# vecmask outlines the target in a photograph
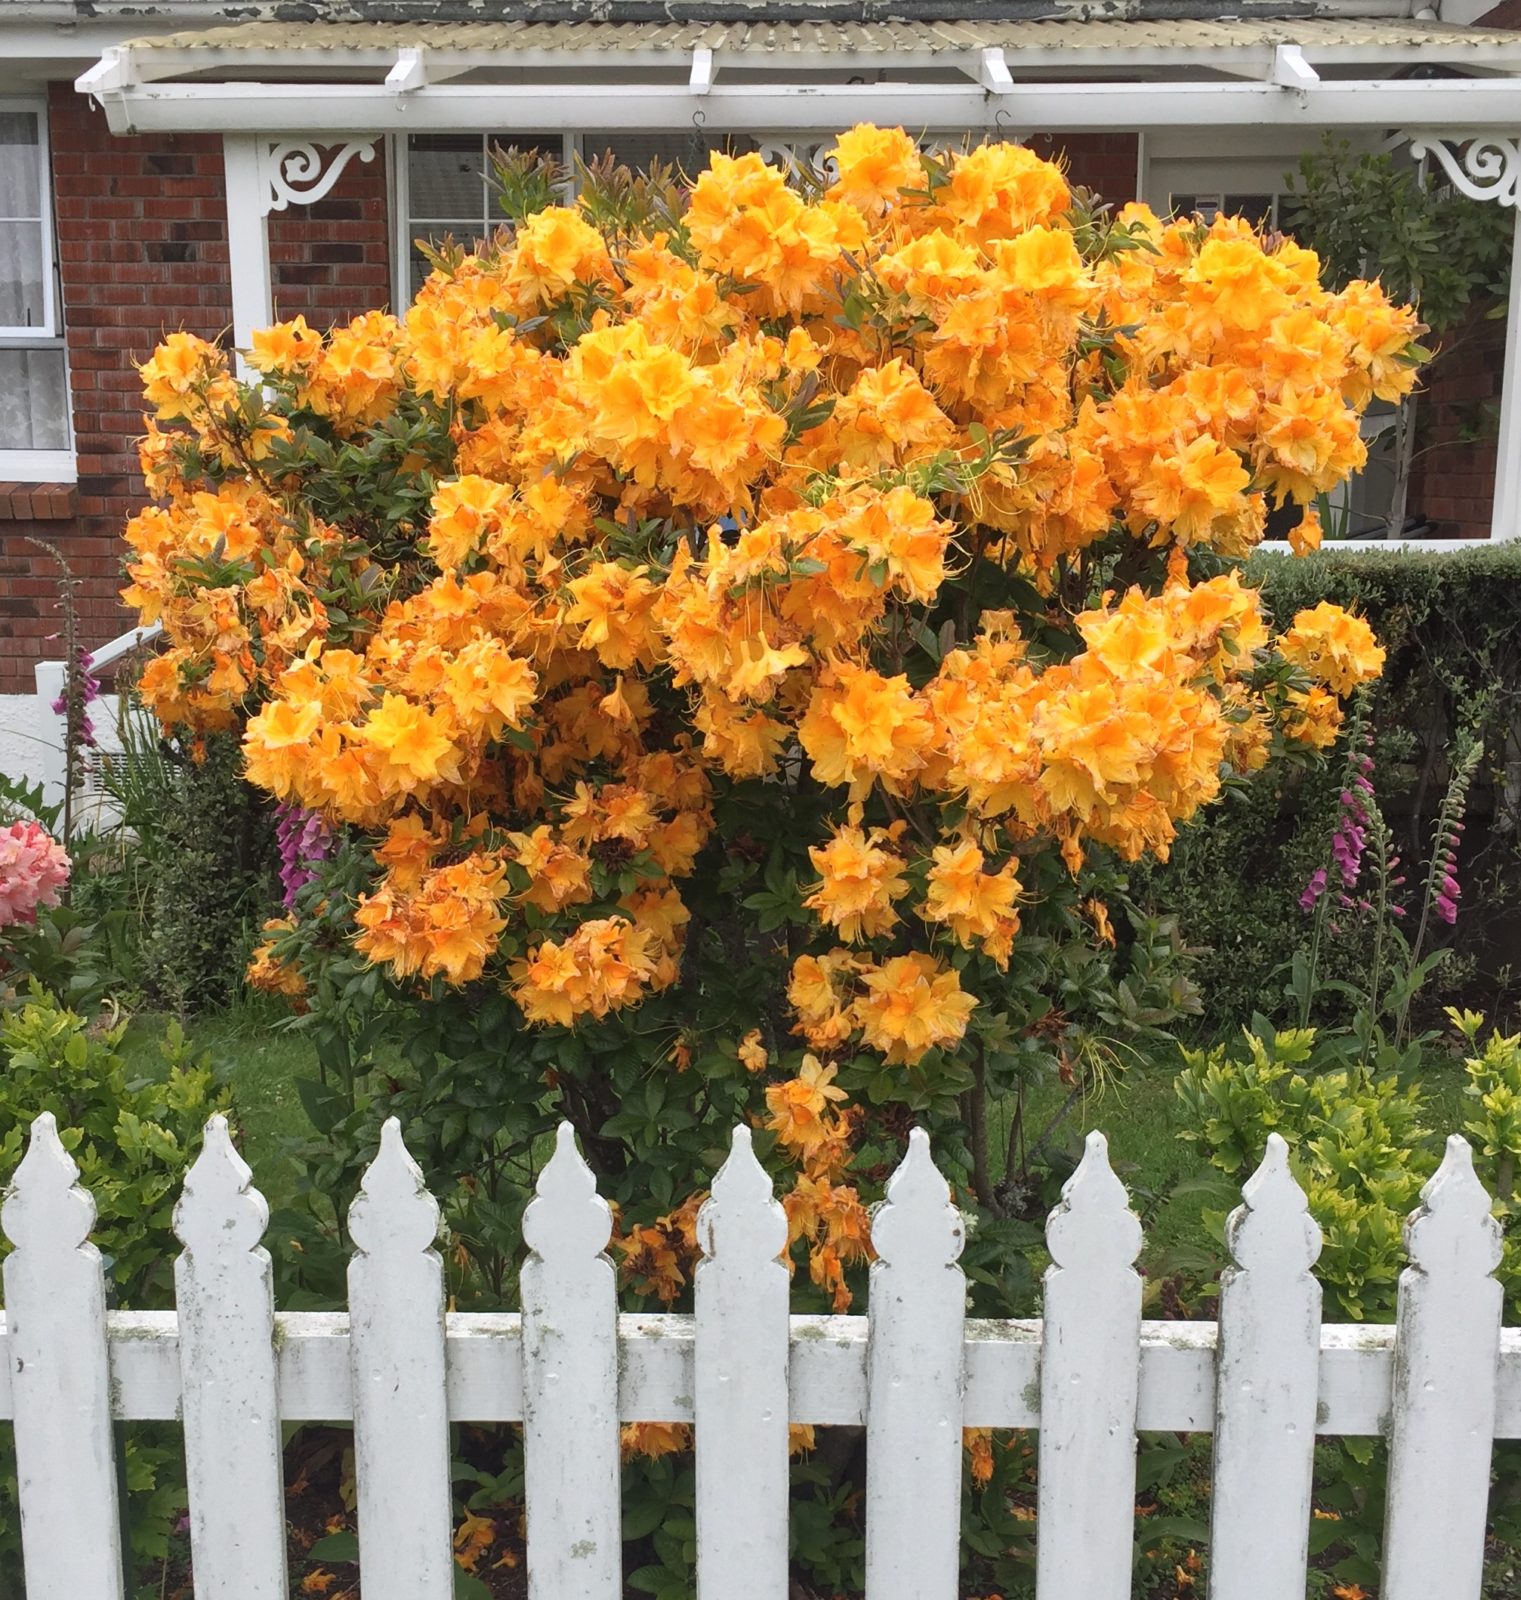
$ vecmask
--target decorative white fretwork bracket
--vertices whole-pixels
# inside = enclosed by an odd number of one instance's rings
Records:
[[[292,204],[310,205],[327,197],[355,156],[367,164],[374,160],[379,137],[349,139],[336,143],[319,143],[307,140],[261,141],[261,162],[268,187],[268,210],[282,211]]]
[[[1418,161],[1432,155],[1455,187],[1468,198],[1521,208],[1521,137],[1487,132],[1479,133],[1438,131],[1407,133],[1411,157]]]

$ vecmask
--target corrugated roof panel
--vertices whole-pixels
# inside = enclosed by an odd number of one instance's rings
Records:
[[[359,57],[406,47],[512,56],[531,51],[584,52],[613,55],[633,51],[686,53],[701,45],[732,55],[828,55],[854,52],[881,55],[1001,48],[1013,58],[1065,51],[1136,50],[1201,53],[1289,43],[1320,50],[1381,50],[1415,53],[1431,47],[1452,54],[1521,47],[1521,32],[1465,28],[1452,25],[1373,19],[1262,20],[1249,18],[1229,21],[1130,20],[791,22],[538,22],[426,23],[386,22],[329,23],[260,21],[211,29],[152,36],[132,41],[134,50],[206,53],[208,58],[246,55],[302,57],[315,52]]]

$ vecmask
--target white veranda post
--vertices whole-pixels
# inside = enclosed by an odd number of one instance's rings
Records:
[[[320,142],[298,136],[274,137],[267,134],[228,133],[224,135],[224,163],[234,341],[240,351],[248,350],[254,329],[268,325],[274,318],[268,223],[269,213],[320,201],[330,192],[355,156],[366,162],[374,160],[378,135],[324,136]]]
[[[1412,157],[1433,156],[1454,186],[1467,197],[1510,207],[1514,213],[1511,270],[1497,450],[1497,463],[1490,531],[1495,540],[1521,539],[1521,135],[1439,131],[1408,133]]]

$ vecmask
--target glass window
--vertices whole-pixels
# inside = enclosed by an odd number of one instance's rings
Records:
[[[638,172],[647,169],[653,160],[687,177],[693,177],[705,167],[711,153],[715,151],[736,155],[756,149],[756,141],[742,136],[706,135],[693,127],[682,131],[657,131],[590,133],[580,135],[580,155],[587,164],[604,159],[610,154],[618,163]]]
[[[407,299],[414,297],[430,269],[416,241],[435,242],[447,235],[470,245],[490,235],[504,221],[491,177],[491,153],[496,147],[538,151],[550,156],[571,174],[577,159],[590,164],[611,154],[617,162],[639,171],[655,159],[689,177],[702,169],[713,149],[735,154],[757,148],[755,140],[740,136],[706,135],[691,128],[667,131],[611,132],[562,135],[511,133],[411,135],[406,142],[406,237],[402,247],[408,264]]]
[[[60,348],[34,349],[0,346],[0,461],[7,450],[66,451],[70,448],[69,398],[64,350]]]
[[[52,331],[48,266],[48,230],[43,208],[41,115],[36,111],[0,111],[0,331]]]
[[[497,147],[541,151],[562,164],[566,161],[566,140],[559,134],[438,134],[410,136],[407,147],[407,299],[415,296],[430,268],[416,241],[435,242],[447,236],[472,245],[493,233],[504,221],[492,184],[490,152]]]
[[[1197,215],[1204,223],[1211,223],[1219,215],[1243,217],[1258,227],[1272,229],[1277,227],[1280,195],[1270,192],[1244,192],[1182,193],[1175,192],[1169,195],[1169,208],[1177,216]]]
[[[44,110],[39,106],[0,102],[0,474],[35,479],[72,475],[70,404],[53,239]]]

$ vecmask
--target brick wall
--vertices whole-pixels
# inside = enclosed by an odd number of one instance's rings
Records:
[[[391,304],[391,279],[384,141],[378,141],[372,161],[365,163],[356,156],[345,169],[331,193],[316,204],[271,214],[269,229],[275,315],[286,319],[300,313],[318,328],[346,321],[362,312]]]
[[[49,110],[59,254],[80,479],[72,503],[58,494],[39,495],[28,486],[0,485],[0,692],[27,692],[35,661],[56,654],[59,623],[53,563],[27,540],[44,538],[61,552],[82,581],[79,606],[84,642],[101,644],[130,626],[133,617],[118,604],[121,526],[145,499],[133,442],[142,431],[139,382],[135,368],[166,332],[182,328],[209,339],[225,338],[231,313],[221,140],[218,136],[189,134],[113,139],[102,116],[67,84],[52,85]],[[271,217],[271,258],[277,314],[302,314],[322,328],[390,300],[384,150],[370,163],[353,162],[325,201]]]
[[[1433,523],[1432,536],[1481,538],[1489,536],[1497,453],[1493,435],[1503,379],[1505,321],[1485,318],[1481,309],[1444,337],[1445,348],[1418,399],[1417,443],[1421,450],[1413,468],[1408,503],[1410,514],[1427,516]],[[1478,431],[1483,442],[1467,437]]]
[[[1035,135],[1028,141],[1032,149],[1043,157],[1065,159],[1070,182],[1091,190],[1117,208],[1136,198],[1139,152],[1138,136],[1132,132],[1107,134]]]
[[[117,600],[121,524],[143,500],[133,441],[141,431],[139,384],[132,363],[147,356],[162,331],[181,327],[215,338],[230,319],[220,140],[203,135],[113,140],[102,116],[67,84],[53,84],[49,107],[59,262],[62,284],[79,474],[75,518],[40,520],[18,518],[20,495],[9,496],[11,517],[0,521],[0,691],[30,689],[32,663],[59,648],[47,640],[59,627],[52,564],[26,541],[28,536],[46,539],[60,551],[83,582],[78,606],[85,643],[103,643],[131,622]]]

